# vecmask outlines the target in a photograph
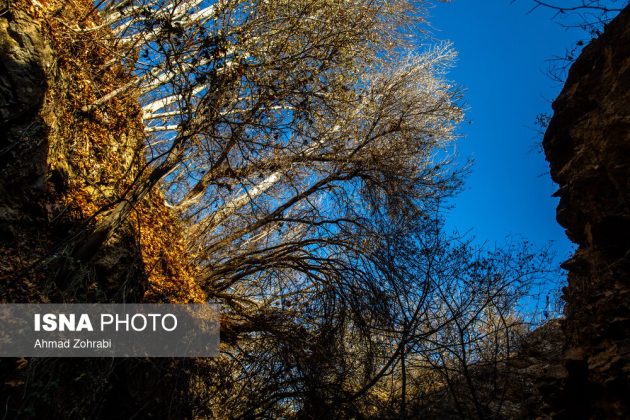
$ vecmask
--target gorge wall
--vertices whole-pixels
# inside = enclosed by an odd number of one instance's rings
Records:
[[[155,191],[135,209],[134,215],[89,258],[79,258],[73,251],[75,244],[141,174],[141,168],[146,165],[142,153],[143,129],[137,97],[131,89],[90,114],[78,111],[101,94],[117,88],[133,76],[113,55],[112,34],[106,27],[94,30],[101,24],[90,0],[64,1],[51,0],[43,1],[14,0],[0,3],[0,303],[97,302],[203,302],[203,294],[194,282],[195,270],[184,252],[184,240],[159,191]],[[0,358],[0,402],[4,418],[77,418],[186,417],[189,362],[169,359],[110,359]]]
[[[557,416],[575,418],[596,417],[600,418],[627,417],[630,413],[630,136],[630,7],[626,7],[605,29],[602,35],[587,46],[571,68],[565,86],[553,105],[554,115],[548,127],[543,143],[553,179],[560,185],[557,220],[564,227],[569,238],[578,245],[577,253],[563,265],[568,271],[568,284],[564,291],[566,320],[562,323],[566,339],[563,359],[566,372],[547,388],[546,394],[553,411]]]

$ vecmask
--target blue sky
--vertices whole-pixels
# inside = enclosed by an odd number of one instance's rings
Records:
[[[527,13],[533,3],[529,0],[486,0],[482,1],[456,0],[450,3],[438,3],[429,13],[434,37],[453,42],[459,58],[449,77],[463,88],[466,120],[459,130],[462,137],[457,146],[462,161],[469,157],[474,159],[473,171],[466,180],[465,190],[453,200],[454,208],[447,213],[447,228],[472,234],[480,241],[501,244],[507,236],[519,236],[537,245],[544,245],[551,241],[559,262],[566,259],[572,251],[572,246],[555,220],[556,198],[550,197],[557,188],[549,177],[547,164],[542,153],[538,151],[542,136],[535,125],[536,114],[551,111],[551,103],[563,86],[548,75],[549,59],[561,55],[583,35],[578,30],[565,30],[554,20],[552,11],[539,9],[531,14]]]

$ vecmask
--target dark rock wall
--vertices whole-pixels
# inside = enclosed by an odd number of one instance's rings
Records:
[[[47,234],[41,234],[41,226],[46,223],[46,214],[48,142],[48,129],[41,115],[49,80],[47,76],[54,64],[53,52],[42,30],[33,17],[19,9],[0,4],[0,302],[42,301],[41,293],[32,281],[14,281],[16,272],[23,268],[26,254],[39,255],[48,244]],[[33,243],[32,237],[41,237],[40,243]]]
[[[44,193],[46,188],[47,154],[48,147],[44,125],[39,115],[47,88],[46,69],[51,67],[53,62],[52,52],[39,27],[29,16],[16,10],[6,9],[0,19],[0,95],[0,176],[3,181],[0,184],[0,218],[10,219],[13,224],[23,219],[18,213],[33,213],[25,208],[25,203]],[[10,234],[3,231],[3,235]]]
[[[553,104],[554,114],[544,138],[544,147],[553,178],[560,186],[557,220],[564,227],[569,238],[579,246],[574,256],[563,265],[568,271],[568,285],[563,292],[566,303],[566,319],[563,326],[566,337],[564,360],[567,377],[558,379],[557,386],[547,394],[556,415],[577,418],[630,416],[630,132],[630,7],[607,26],[603,34],[587,46],[571,68],[564,89]]]
[[[65,170],[70,167],[67,150],[87,137],[93,138],[92,151],[99,147],[119,150],[87,161],[86,168],[103,165],[106,158],[131,165],[125,138],[131,143],[133,138],[121,134],[134,132],[134,121],[120,123],[119,132],[95,120],[94,116],[84,116],[71,107],[73,94],[77,94],[81,68],[72,65],[85,50],[85,35],[77,38],[72,49],[60,50],[59,39],[68,39],[68,34],[57,31],[57,27],[70,28],[79,20],[73,15],[85,16],[94,5],[88,0],[31,2],[21,1],[0,2],[0,303],[143,301],[147,275],[135,226],[123,225],[90,261],[79,261],[68,256],[69,238],[87,227],[86,218],[92,213],[66,198],[72,193],[83,198],[82,205],[97,208],[97,198],[77,194],[79,173]],[[50,358],[0,358],[0,418],[52,418],[190,418],[188,386],[191,361],[172,359]],[[115,190],[115,180],[98,186],[102,189]],[[88,133],[83,138],[78,127],[97,128],[101,131],[84,130]],[[145,208],[145,213],[156,218],[157,209],[151,213]],[[173,234],[163,240],[172,243]],[[128,102],[139,108],[132,97]],[[70,35],[78,32],[69,28]]]

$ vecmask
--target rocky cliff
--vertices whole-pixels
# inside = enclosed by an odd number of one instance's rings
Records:
[[[603,34],[587,46],[571,68],[565,86],[553,105],[554,114],[544,138],[544,147],[553,179],[560,185],[557,218],[571,240],[579,246],[575,255],[563,265],[568,271],[568,285],[564,290],[566,305],[566,319],[562,325],[567,339],[563,358],[566,373],[557,376],[555,384],[547,387],[547,398],[557,416],[609,418],[630,415],[630,7],[626,9],[607,26]]]
[[[12,1],[0,11],[0,256],[4,260],[0,270],[0,299],[6,302],[31,301],[198,301],[204,298],[194,280],[194,268],[185,256],[185,242],[179,231],[177,217],[171,215],[159,190],[154,192],[136,208],[125,224],[92,253],[77,249],[82,237],[88,236],[94,225],[110,211],[133,184],[142,182],[145,168],[143,127],[136,92],[130,88],[108,102],[87,112],[81,110],[105,92],[110,92],[126,84],[133,76],[131,70],[116,53],[115,37],[99,17],[91,2],[85,0],[77,2],[51,1],[42,2]]]
[[[141,178],[145,163],[143,153],[143,129],[137,97],[132,89],[97,109],[83,113],[81,107],[130,80],[131,72],[114,53],[113,34],[102,24],[90,0],[19,1],[0,2],[0,303],[162,301],[181,302],[200,301],[204,296],[194,281],[195,270],[184,252],[185,242],[159,191],[153,192],[135,208],[133,215],[91,255],[76,253],[76,245],[129,186]],[[93,359],[17,359],[1,358],[0,363],[0,403],[3,418],[69,418],[184,417],[189,363],[175,360]]]

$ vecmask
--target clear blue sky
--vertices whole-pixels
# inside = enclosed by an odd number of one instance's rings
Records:
[[[543,154],[537,151],[542,137],[534,123],[536,115],[543,112],[551,113],[551,102],[563,87],[548,76],[549,58],[561,55],[583,35],[578,30],[565,30],[552,20],[553,12],[541,9],[527,15],[532,3],[530,0],[519,0],[513,3],[508,0],[455,0],[450,3],[439,3],[431,10],[429,18],[435,37],[453,42],[459,58],[449,77],[463,88],[466,119],[460,130],[462,137],[457,146],[462,160],[472,156],[474,164],[463,191],[453,200],[454,208],[447,214],[447,228],[461,232],[469,232],[480,241],[500,244],[508,235],[520,236],[537,245],[544,245],[551,241],[559,263],[571,254],[572,246],[555,220],[556,198],[550,197],[556,189],[548,174],[548,167]]]

